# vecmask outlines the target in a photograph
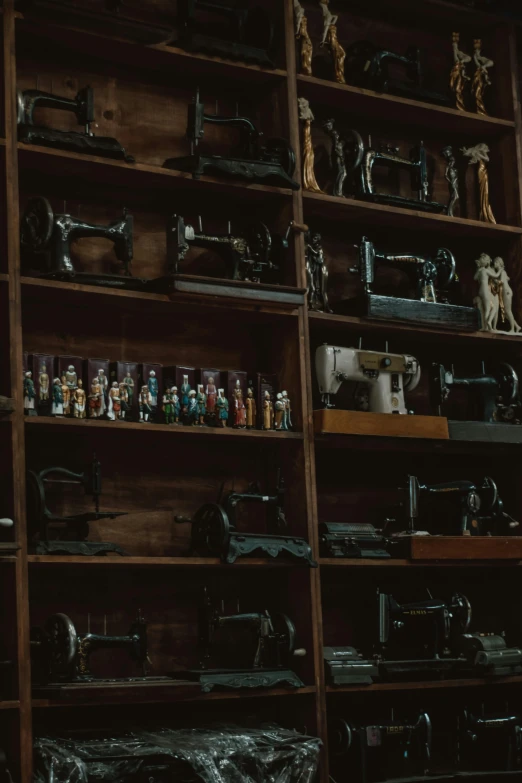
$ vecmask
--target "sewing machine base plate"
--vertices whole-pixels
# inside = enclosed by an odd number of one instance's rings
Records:
[[[299,190],[300,186],[291,179],[280,164],[275,162],[208,155],[193,154],[185,157],[168,159],[163,163],[163,167],[176,170],[191,172],[195,180],[207,173],[212,175],[232,177],[274,186]]]
[[[391,414],[374,413],[363,411],[350,411],[334,409],[322,409],[313,411],[314,431],[321,434],[337,434],[419,438],[443,440],[449,439],[448,422],[444,417]]]
[[[522,443],[522,425],[500,422],[493,423],[473,421],[452,421],[448,421],[450,439],[454,440],[483,442],[488,443],[510,443],[517,444]]]
[[[267,689],[279,686],[286,686],[294,688],[304,687],[304,684],[298,676],[289,669],[277,668],[270,669],[265,668],[239,670],[223,669],[193,670],[181,673],[183,677],[190,680],[200,682],[201,690],[206,693],[211,692],[214,688],[223,689],[249,689],[260,688]]]
[[[35,275],[39,278],[79,284],[106,287],[114,289],[142,291],[155,291],[151,284],[155,281],[150,281],[140,278],[124,275],[99,274],[70,272],[52,272]]]
[[[248,300],[273,302],[298,306],[305,303],[306,290],[289,286],[224,279],[193,275],[173,274],[150,282],[147,290],[156,290],[162,293],[195,293],[201,295],[224,297],[230,297]]]
[[[391,660],[379,661],[379,672],[382,680],[411,679],[435,679],[445,674],[456,673],[462,666],[467,664],[466,660],[462,658],[441,658],[437,659],[423,659],[401,660],[395,661]]]
[[[18,125],[18,140],[24,143],[32,144],[75,152],[125,161],[129,163],[135,162],[135,158],[126,154],[125,150],[116,139],[109,137],[98,137],[72,131],[62,131],[40,126]]]
[[[460,331],[478,331],[480,324],[480,315],[478,310],[474,308],[441,303],[431,303],[410,299],[367,294],[359,303],[358,309],[361,314],[369,318],[388,321],[393,320],[411,323],[439,325],[446,329],[454,329]]]
[[[325,543],[321,543],[321,556],[328,558],[368,559],[388,559],[392,556],[386,549],[364,544],[355,540],[349,540],[348,535],[346,541],[334,541]]]
[[[396,206],[417,211],[436,213],[445,213],[447,210],[447,206],[436,202],[422,201],[415,199],[391,194],[363,193],[357,193],[356,198],[362,200],[385,205]]]
[[[505,537],[488,536],[413,536],[407,539],[410,550],[406,556],[414,560],[466,560],[470,561],[479,560],[512,560],[517,561],[522,560],[522,536]]]
[[[224,40],[197,33],[179,39],[172,44],[191,52],[200,52],[214,56],[256,64],[262,67],[272,69],[276,66],[269,56],[267,51],[263,49],[231,41]]]
[[[451,106],[451,100],[450,96],[439,92],[428,90],[396,80],[388,80],[384,91],[391,94],[418,101],[436,104],[442,106]]]
[[[51,540],[49,541],[39,541],[35,546],[35,554],[42,555],[100,556],[110,554],[118,554],[125,557],[125,552],[119,545],[107,542],[102,542],[82,541],[78,542],[68,541]]]
[[[284,553],[305,562],[311,567],[318,567],[313,558],[311,548],[305,539],[291,536],[247,533],[231,532],[229,536],[228,544],[222,555],[224,561],[229,564],[234,563],[238,557],[248,556],[254,554],[275,558]]]

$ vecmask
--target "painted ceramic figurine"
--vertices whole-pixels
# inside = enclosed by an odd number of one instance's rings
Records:
[[[322,247],[322,236],[318,233],[311,234],[308,230],[305,235],[305,251],[308,297],[308,305],[311,310],[322,312],[332,312],[329,304],[327,291],[328,275],[328,270],[325,262],[324,251]]]
[[[78,385],[73,393],[74,413],[74,417],[82,419],[86,418],[86,393],[83,387],[83,383],[82,379],[78,379]]]
[[[489,200],[489,182],[488,173],[486,165],[489,161],[489,147],[484,143],[480,143],[473,147],[460,149],[464,156],[469,158],[469,165],[478,165],[478,174],[480,198],[480,220],[484,222],[496,223]]]
[[[92,379],[91,389],[89,395],[89,418],[99,418],[101,414],[103,396],[103,392],[98,376]]]
[[[63,399],[62,386],[60,378],[54,378],[53,382],[52,395],[52,405],[51,412],[53,416],[60,417],[64,415]]]
[[[164,415],[166,424],[173,424],[174,422],[173,393],[171,389],[166,389],[163,396],[163,404],[162,408]]]
[[[191,389],[191,387],[188,381],[188,375],[183,375],[183,382],[180,389],[181,395],[181,401],[182,411],[185,416],[188,411],[189,400],[189,396]]]
[[[331,24],[328,30],[326,41],[330,49],[334,64],[334,75],[336,83],[345,84],[346,82],[344,72],[344,64],[346,53],[339,41],[337,35],[337,25]],[[321,0],[322,3],[328,0]]]
[[[141,390],[139,396],[139,422],[148,422],[150,415],[152,411],[151,398],[149,390],[148,385],[142,385]]]
[[[281,393],[285,408],[284,407],[283,422],[283,429],[289,432],[292,428],[291,411],[291,403],[287,393],[284,389]]]
[[[32,372],[28,371],[25,374],[23,383],[24,401],[24,411],[26,415],[33,416],[37,415],[35,408],[35,387],[32,378]]]
[[[173,418],[174,424],[179,424],[180,420],[181,410],[181,403],[180,399],[178,395],[178,389],[175,385],[171,390],[172,392]]]
[[[221,427],[226,427],[229,413],[229,406],[228,401],[224,395],[224,389],[219,389],[217,398],[216,405],[218,412],[220,424]]]
[[[74,365],[69,365],[65,375],[66,382],[71,394],[74,392],[78,385],[77,374]]]
[[[159,392],[158,381],[156,378],[156,374],[154,370],[149,371],[148,388],[150,393],[151,399],[151,407],[156,408],[158,404],[158,398]]]
[[[269,391],[265,391],[263,403],[263,430],[269,430],[273,429],[274,425],[274,416],[273,405]]]
[[[275,430],[279,431],[283,429],[283,419],[285,411],[285,404],[282,397],[282,393],[277,393],[276,397],[275,408]]]
[[[335,180],[333,188],[333,196],[344,197],[344,184],[347,174],[345,159],[345,142],[341,138],[339,133],[335,127],[335,120],[329,119],[323,123],[323,128],[331,140],[331,163],[334,174]]]
[[[114,381],[111,386],[108,397],[108,405],[107,416],[109,420],[114,421],[120,418],[121,410],[121,402],[119,385],[117,381]]]
[[[248,388],[247,393],[247,397],[245,402],[246,410],[246,425],[247,429],[251,429],[255,428],[256,422],[257,411],[256,406],[256,402],[254,396],[254,392],[252,388]]]
[[[123,379],[123,383],[125,384],[127,392],[129,409],[133,408],[132,407],[134,392],[134,380],[132,379],[130,371],[127,371],[125,378]]]
[[[447,214],[451,217],[455,216],[455,206],[459,200],[458,177],[458,172],[456,167],[456,163],[452,147],[449,145],[442,150],[442,155],[446,162],[445,176],[449,189],[449,201],[447,209]]]
[[[300,41],[300,52],[301,74],[312,76],[312,68],[313,46],[307,27],[307,18],[304,9],[297,0],[294,0],[294,10],[296,38]]]
[[[71,413],[71,393],[66,381],[66,377],[64,373],[61,378],[61,386],[63,402],[63,411],[64,415],[69,416]]]
[[[198,422],[198,404],[195,390],[191,390],[188,395],[187,418],[187,424],[191,426],[196,426]]]
[[[109,382],[104,370],[100,369],[98,372],[98,382],[101,390],[100,401],[100,411],[99,416],[106,414],[108,402],[108,386]]]
[[[126,414],[130,411],[128,392],[128,387],[123,381],[118,384],[121,410],[120,411],[120,419],[124,421]]]
[[[207,397],[207,415],[210,420],[214,420],[216,413],[217,389],[216,390],[215,382],[213,377],[209,377],[208,382],[206,386],[205,393]]]
[[[207,397],[203,390],[203,385],[198,385],[198,390],[196,398],[197,402],[198,420],[201,426],[205,425],[205,418],[207,411]]]
[[[459,49],[460,33],[452,33],[452,44],[454,64],[450,74],[450,88],[455,94],[456,108],[461,111],[465,111],[464,94],[465,83],[470,81],[470,77],[466,74],[466,65],[473,59]]]
[[[298,98],[299,119],[302,121],[303,129],[303,155],[302,178],[303,189],[312,192],[321,193],[323,192],[318,185],[316,180],[314,167],[315,163],[314,151],[312,142],[311,125],[314,119],[314,116],[310,108],[307,98]]]
[[[491,85],[491,81],[489,77],[488,70],[494,66],[494,62],[481,54],[482,40],[477,38],[474,42],[474,54],[473,58],[476,68],[472,84],[472,90],[475,96],[476,106],[477,112],[482,115],[488,115],[484,103],[484,94],[486,87]]]
[[[522,329],[515,319],[512,311],[513,297],[513,291],[509,283],[510,279],[506,272],[504,262],[501,257],[496,257],[493,262],[494,270],[500,274],[495,286],[498,292],[499,302],[499,306],[494,325],[495,330],[497,330],[498,320],[498,316],[500,313],[502,323],[508,323],[509,326],[508,333],[520,333]]]
[[[234,428],[246,428],[246,410],[241,387],[239,379],[236,382],[236,386],[232,394],[234,411]]]
[[[500,277],[500,273],[491,266],[492,262],[490,256],[483,253],[475,262],[477,269],[474,276],[474,280],[478,283],[479,287],[478,295],[474,298],[474,304],[479,310],[481,317],[482,331],[494,331],[496,322],[498,318],[498,308],[499,306],[498,295],[492,284]]]
[[[334,15],[330,12],[329,5],[329,0],[319,0],[320,7],[323,14],[323,33],[321,41],[321,45],[325,45],[327,38],[329,29],[332,25],[336,25],[338,20],[338,16]]]
[[[46,366],[45,364],[40,366],[39,381],[39,402],[45,402],[49,401],[49,391],[50,381]]]

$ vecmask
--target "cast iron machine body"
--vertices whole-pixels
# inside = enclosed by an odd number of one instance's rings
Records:
[[[373,525],[365,523],[344,523],[320,522],[319,529],[321,556],[326,557],[367,558],[390,558],[390,553],[387,548],[387,539],[377,531]]]
[[[398,355],[385,352],[366,351],[361,349],[338,347],[325,344],[316,349],[315,362],[318,385],[324,407],[336,407],[332,401],[344,382],[349,381],[363,383],[369,387],[369,410],[378,413],[386,413],[407,414],[404,395],[405,390],[414,390],[419,383],[421,374],[420,364],[417,359],[410,355]]]
[[[19,140],[28,144],[34,144],[104,157],[134,162],[134,158],[130,156],[116,139],[109,137],[98,137],[89,129],[94,120],[94,97],[92,88],[87,87],[80,90],[74,99],[61,97],[35,89],[17,90],[17,119]],[[36,124],[34,114],[40,108],[53,109],[70,112],[75,115],[78,125],[84,126],[83,132],[59,130]]]
[[[33,629],[31,642],[33,655],[41,677],[44,681],[59,682],[92,681],[98,679],[92,676],[90,665],[90,655],[100,649],[125,649],[131,658],[142,669],[140,680],[147,675],[147,624],[139,612],[126,635],[120,636],[90,633],[79,633],[72,621],[66,614],[58,613],[49,617],[44,627]]]
[[[430,381],[430,389],[433,407],[441,414],[453,388],[464,388],[468,393],[468,402],[467,419],[491,423],[500,421],[518,423],[517,415],[520,411],[519,386],[518,376],[513,367],[506,363],[499,364],[493,372],[488,374],[483,370],[481,375],[457,376],[452,369],[448,370],[443,364],[433,363]]]
[[[102,519],[113,519],[127,512],[103,512],[98,509],[101,493],[101,464],[94,455],[90,468],[83,472],[78,473],[62,467],[49,467],[39,471],[31,470],[27,471],[27,509],[29,530],[37,537],[35,548],[36,554],[100,555],[113,552],[121,555],[125,554],[119,545],[106,542],[87,541],[90,522]],[[50,493],[54,487],[72,485],[84,490],[86,495],[91,495],[95,506],[94,511],[76,514],[60,514],[53,511],[48,507]],[[59,538],[51,537],[53,528]]]
[[[520,769],[521,763],[522,739],[522,720],[515,712],[489,713],[476,714],[466,709],[459,718],[459,733],[460,767],[464,770],[471,770],[482,771],[486,770],[509,771]]]
[[[411,721],[395,719],[381,721],[368,725],[363,725],[340,718],[335,718],[329,721],[328,734],[329,749],[334,767],[341,764],[346,780],[356,780],[362,783],[370,783],[396,778],[406,778],[424,775],[430,765],[432,741],[432,726],[428,713],[420,712],[417,718]]]
[[[238,116],[225,116],[205,113],[204,104],[199,101],[199,91],[194,100],[188,107],[187,137],[190,142],[191,154],[185,157],[167,159],[163,165],[167,168],[191,172],[195,179],[206,173],[235,177],[250,181],[298,190],[300,186],[292,179],[295,168],[295,154],[289,142],[281,138],[268,139],[264,145],[260,144],[261,133],[249,118]],[[208,154],[199,150],[199,145],[205,134],[205,124],[239,129],[240,141],[238,148],[226,156]]]
[[[483,676],[489,675],[502,676],[519,675],[522,671],[522,650],[518,647],[508,647],[504,634],[486,633],[465,633],[458,639],[458,650],[476,674]]]

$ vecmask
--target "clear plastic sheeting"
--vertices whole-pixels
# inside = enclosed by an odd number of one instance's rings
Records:
[[[161,783],[168,781],[177,781],[185,783],[313,783],[318,769],[321,740],[273,725],[256,728],[226,726],[192,729],[131,730],[117,735],[97,733],[37,737],[34,746],[36,783],[90,783],[106,781],[112,783]]]

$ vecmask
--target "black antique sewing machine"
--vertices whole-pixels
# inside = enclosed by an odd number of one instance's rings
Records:
[[[513,771],[521,768],[522,735],[522,721],[519,715],[512,711],[507,711],[503,713],[485,713],[483,704],[479,715],[465,709],[459,719],[459,765],[462,770],[474,770],[482,772],[486,770],[505,771]]]
[[[407,253],[388,253],[377,250],[374,244],[364,236],[358,247],[358,257],[356,265],[350,268],[350,272],[359,276],[364,288],[362,304],[364,315],[373,318],[387,320],[391,319],[417,323],[433,323],[440,324],[447,328],[474,331],[479,328],[480,317],[476,308],[459,306],[448,302],[448,291],[456,278],[456,261],[451,251],[446,248],[438,248],[434,255]],[[406,274],[415,287],[414,300],[403,296],[385,296],[374,293],[376,266],[398,269]]]
[[[410,476],[407,483],[408,531],[413,534],[422,524],[422,529],[430,533],[442,535],[462,535],[479,536],[498,535],[505,536],[513,535],[520,524],[504,511],[504,506],[493,478],[485,477],[480,481],[459,480],[430,485],[420,484],[416,476]]]
[[[207,114],[197,92],[195,99],[188,107],[187,137],[190,141],[191,152],[189,156],[178,158],[169,158],[162,165],[167,168],[191,172],[195,179],[206,173],[241,178],[250,181],[298,190],[300,186],[292,178],[295,168],[295,154],[289,142],[281,138],[268,139],[263,146],[259,142],[261,134],[250,119],[246,117]],[[236,150],[226,156],[208,154],[199,150],[199,142],[205,137],[204,123],[234,128],[240,130],[240,142]]]
[[[17,111],[18,137],[21,142],[105,157],[134,162],[134,158],[130,156],[116,139],[109,137],[97,137],[89,128],[94,119],[94,98],[92,88],[86,87],[79,91],[74,99],[65,98],[33,89],[17,91]],[[76,117],[78,125],[84,125],[84,132],[59,130],[34,124],[34,112],[39,108],[53,109],[72,112]]]
[[[281,684],[293,687],[303,687],[303,681],[289,668],[293,659],[305,656],[307,651],[297,647],[296,629],[291,620],[284,614],[271,615],[268,611],[244,613],[224,614],[224,604],[220,611],[216,609],[205,588],[203,601],[198,612],[198,620],[200,652],[200,668],[183,674],[192,680],[199,681],[204,692],[210,692],[214,687],[229,688],[270,688]]]
[[[90,522],[102,519],[111,519],[123,515],[127,512],[100,512],[99,501],[101,494],[101,465],[94,455],[90,468],[82,473],[76,473],[63,467],[50,467],[39,471],[31,470],[27,471],[27,517],[30,536],[36,540],[34,544],[36,554],[99,555],[110,553],[125,554],[122,548],[115,543],[87,541]],[[83,488],[85,493],[92,496],[95,506],[95,511],[76,514],[58,514],[48,508],[49,496],[57,485],[63,489],[70,485]],[[50,537],[52,529],[60,538]]]
[[[393,712],[391,720],[379,721],[369,725],[362,725],[339,718],[330,719],[328,726],[328,740],[330,756],[335,778],[340,781],[356,781],[360,783],[371,783],[398,778],[416,778],[425,774],[430,764],[432,740],[432,728],[429,714],[421,712],[414,721],[394,719]]]
[[[450,101],[449,96],[427,89],[424,85],[424,77],[420,54],[420,50],[414,46],[409,46],[403,55],[385,49],[381,49],[370,42],[364,40],[355,42],[346,48],[345,73],[350,83],[360,87],[371,89],[381,92],[387,92],[416,100],[426,101],[442,105],[449,105]],[[397,73],[402,72],[402,78],[398,78]]]
[[[278,475],[276,494],[272,495],[261,494],[257,485],[253,485],[244,493],[230,492],[216,503],[208,503],[203,505],[190,520],[184,517],[176,516],[175,521],[182,523],[190,521],[192,525],[190,554],[222,558],[225,563],[234,563],[238,557],[251,555],[255,553],[274,558],[283,553],[304,561],[314,568],[318,564],[313,560],[311,548],[305,539],[287,534],[287,524],[283,509],[284,499],[284,482]],[[243,532],[237,529],[237,506],[244,504],[261,504],[266,508],[268,532],[264,534],[258,533]]]
[[[248,0],[178,0],[177,5],[178,13],[177,17],[179,34],[176,44],[190,51],[199,51],[222,57],[242,60],[270,68],[274,67],[272,52],[274,41],[274,25],[270,11],[261,5],[254,5]],[[215,36],[217,20],[224,20],[225,24],[221,26],[222,37]]]
[[[233,234],[229,225],[227,234],[215,234],[204,232],[200,217],[197,231],[179,215],[174,215],[168,220],[167,231],[167,255],[170,274],[177,274],[179,263],[183,262],[191,247],[203,248],[214,252],[223,258],[230,270],[229,274],[232,280],[239,280],[261,282],[262,278],[278,271],[289,244],[288,239],[292,223],[284,236],[272,234],[266,225],[260,222],[251,224],[243,233]]]
[[[365,145],[361,136],[357,130],[351,128],[345,141],[345,159],[347,171],[352,173],[353,185],[356,198],[371,201],[377,203],[400,206],[416,210],[440,213],[447,212],[447,206],[430,200],[426,150],[422,142],[411,150],[409,159],[401,155],[398,148],[382,144],[379,150]],[[376,166],[387,168],[390,172],[405,169],[411,173],[412,190],[417,192],[416,198],[394,194],[376,192],[374,182],[373,171]]]
[[[319,537],[321,556],[326,557],[365,558],[390,558],[390,553],[387,548],[387,540],[373,525],[364,523],[342,523],[320,522],[319,527]]]
[[[323,656],[327,681],[331,685],[369,685],[379,678],[379,669],[375,661],[366,659],[353,647],[347,646],[340,646],[332,647],[323,647]]]
[[[130,289],[140,289],[146,286],[146,281],[132,277],[130,269],[133,253],[133,217],[124,210],[121,220],[105,225],[98,225],[85,222],[68,214],[55,214],[48,200],[42,196],[30,200],[25,209],[21,221],[21,245],[26,254],[23,262],[28,268],[37,272],[40,277],[65,281],[74,281],[88,284]],[[71,255],[71,244],[79,238],[100,237],[113,242],[116,257],[122,265],[122,274],[111,274],[83,272],[76,272]]]
[[[44,683],[57,682],[84,682],[101,681],[92,675],[90,667],[90,655],[100,649],[126,649],[131,659],[143,670],[140,677],[123,679],[127,681],[141,680],[147,676],[147,625],[140,613],[132,624],[127,635],[115,636],[105,634],[79,633],[70,618],[61,612],[49,617],[43,628],[33,628],[31,632],[31,651],[34,668],[37,675],[36,679]]]
[[[491,373],[487,375],[483,362],[481,374],[460,377],[455,375],[453,369],[449,370],[441,364],[433,363],[430,381],[430,393],[432,406],[439,415],[443,415],[445,405],[453,388],[465,389],[468,394],[468,403],[466,415],[466,420],[484,422],[490,424],[499,422],[520,424],[521,406],[519,395],[519,383],[517,374],[511,365],[504,363],[499,364]]]

